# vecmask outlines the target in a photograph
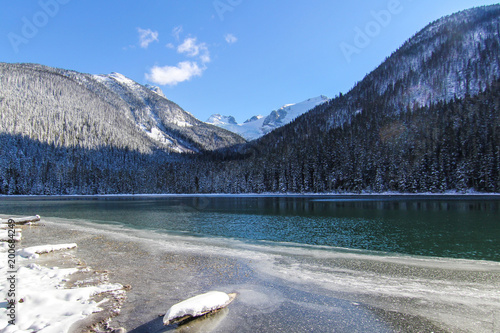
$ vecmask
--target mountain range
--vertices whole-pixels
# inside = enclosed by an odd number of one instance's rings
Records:
[[[233,116],[224,116],[217,114],[211,115],[206,122],[213,125],[217,126],[238,134],[248,140],[255,140],[272,131],[291,122],[299,116],[309,111],[318,105],[325,103],[330,99],[322,95],[315,98],[311,98],[305,101],[298,103],[285,105],[279,109],[272,111],[269,115],[265,116],[258,115],[254,116],[242,123],[237,123]]]
[[[179,193],[346,192],[428,192],[465,191],[500,192],[500,4],[469,9],[443,18],[431,23],[412,37],[348,92],[333,99],[321,97],[279,109],[264,117],[256,117],[241,125],[233,117],[213,116],[208,124],[198,120],[164,97],[159,88],[140,85],[119,74],[93,75],[29,64],[0,64],[0,152],[0,193],[13,194]],[[225,127],[246,137],[248,142],[239,135],[217,126]]]

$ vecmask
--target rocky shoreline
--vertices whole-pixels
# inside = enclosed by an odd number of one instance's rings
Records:
[[[17,217],[3,216],[0,222],[0,253],[4,254],[0,267],[1,275],[6,275],[12,279],[0,282],[0,290],[5,291],[7,306],[0,310],[1,316],[7,318],[5,326],[0,325],[0,330],[5,333],[14,332],[50,331],[75,333],[94,332],[121,332],[109,325],[110,319],[118,315],[126,297],[126,288],[118,283],[110,283],[108,272],[95,270],[80,259],[76,253],[77,243],[39,244],[33,246],[33,242],[22,235],[32,234],[34,230],[41,230],[46,227],[39,217],[30,219]]]

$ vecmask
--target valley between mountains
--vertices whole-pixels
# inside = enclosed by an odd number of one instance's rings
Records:
[[[239,125],[233,117],[214,114],[206,123],[199,120],[166,97],[158,87],[141,85],[121,74],[93,75],[35,64],[0,63],[0,194],[13,195],[174,193],[290,193],[401,192],[405,193],[500,192],[500,4],[462,11],[433,22],[409,39],[397,51],[388,50],[388,58],[346,93],[331,99],[321,96],[273,111],[266,116],[256,116]]]

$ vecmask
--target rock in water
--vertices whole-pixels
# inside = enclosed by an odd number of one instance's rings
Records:
[[[174,305],[168,310],[163,319],[164,325],[168,325],[177,322],[181,322],[187,319],[198,317],[225,307],[233,301],[237,294],[227,294],[223,292],[215,291],[210,292],[192,297]]]

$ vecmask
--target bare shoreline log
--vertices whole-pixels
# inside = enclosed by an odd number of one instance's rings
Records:
[[[36,216],[21,217],[17,218],[11,218],[7,220],[3,219],[2,222],[3,223],[13,223],[17,225],[28,224],[26,223],[35,222],[39,222],[41,219],[42,218],[38,215],[34,215]]]

